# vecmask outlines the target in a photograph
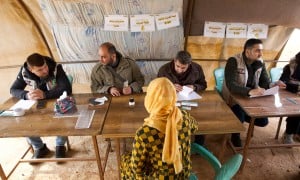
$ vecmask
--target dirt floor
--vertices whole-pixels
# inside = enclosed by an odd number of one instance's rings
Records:
[[[255,179],[260,180],[264,179],[281,180],[300,180],[300,147],[295,147],[293,148],[253,149],[249,151],[249,157],[247,161],[246,166],[243,172],[236,175],[234,179]],[[37,165],[31,165],[27,163],[21,163],[16,169],[9,179],[14,179],[18,180],[27,179],[43,180],[48,179],[56,179],[60,180],[73,179],[99,179],[96,163],[92,161],[86,162],[75,162],[77,161],[61,164],[57,164],[54,162],[44,163]],[[27,145],[25,138],[1,138],[0,143],[1,150],[0,157],[0,162],[2,165],[6,174],[11,170],[18,159],[26,149]],[[68,156],[77,157],[85,157],[92,156],[94,153],[90,137],[69,137],[72,150],[68,152]],[[274,140],[275,132],[278,122],[278,118],[271,118],[269,126],[262,128],[256,127],[252,141],[253,144],[263,144],[278,143],[278,141]],[[197,155],[192,155],[193,166],[193,170],[200,179],[213,179],[214,172],[208,163],[199,156]],[[117,175],[116,157],[114,152],[110,152],[105,174],[105,179],[109,180],[117,179],[118,173]],[[222,135],[207,135],[205,146],[214,153],[217,154],[221,147],[220,143],[222,138]],[[54,137],[43,138],[52,152],[54,157]],[[100,137],[98,137],[99,141],[100,150],[102,153],[107,146],[105,141]],[[224,160],[229,158],[234,154],[228,146],[225,151]],[[285,120],[281,128],[280,138],[285,128]],[[127,150],[130,150],[130,145],[127,145]],[[245,133],[241,135],[245,140]],[[243,126],[248,127],[247,122]],[[100,157],[104,158],[104,152]],[[28,158],[32,155],[29,153]]]

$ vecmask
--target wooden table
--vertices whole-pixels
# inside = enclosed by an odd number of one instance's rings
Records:
[[[286,144],[266,145],[262,145],[250,146],[250,143],[252,136],[254,128],[254,121],[256,118],[271,117],[300,116],[300,106],[299,108],[300,101],[300,97],[297,97],[296,94],[289,92],[285,90],[280,90],[278,94],[269,96],[260,97],[252,98],[244,97],[237,95],[233,96],[235,102],[240,105],[245,112],[251,117],[248,130],[245,144],[243,148],[243,159],[241,167],[241,170],[243,170],[245,163],[247,159],[248,151],[249,148],[258,148],[283,147],[300,146],[300,144]],[[292,98],[297,104],[293,103],[287,99]]]
[[[90,107],[88,108],[96,110],[90,128],[86,129],[75,129],[75,125],[78,117],[74,117],[54,118],[54,112],[53,112],[55,100],[48,100],[47,103],[46,108],[42,109],[36,109],[35,104],[31,109],[26,112],[24,116],[16,117],[0,117],[0,138],[15,137],[42,136],[91,136],[95,152],[95,157],[93,158],[44,158],[32,160],[28,160],[22,159],[28,151],[27,151],[8,175],[7,177],[2,170],[1,164],[0,167],[0,177],[6,177],[8,178],[13,172],[20,162],[33,162],[56,161],[96,161],[99,171],[100,179],[103,179],[103,173],[99,151],[98,144],[96,136],[100,134],[104,123],[105,118],[110,102],[110,97],[108,102],[106,102],[103,106],[95,107]],[[92,97],[100,97],[103,95],[83,94],[77,94],[72,96],[74,97],[77,105],[88,105],[88,99]],[[19,100],[15,98],[11,98],[0,106],[0,109],[8,109]]]
[[[113,97],[111,101],[110,108],[107,115],[103,129],[102,134],[103,138],[114,138],[116,141],[116,148],[118,168],[120,173],[120,138],[134,137],[137,129],[142,126],[145,117],[149,116],[144,107],[144,100],[145,94],[134,94],[136,95],[129,96]],[[240,122],[232,112],[231,110],[219,95],[216,91],[206,91],[201,94],[203,99],[197,100],[198,104],[198,107],[193,107],[190,112],[193,117],[197,120],[199,125],[197,134],[226,134],[243,132],[245,129]],[[135,101],[135,107],[130,109],[128,102],[130,97],[134,97]],[[223,144],[225,145],[225,140]]]

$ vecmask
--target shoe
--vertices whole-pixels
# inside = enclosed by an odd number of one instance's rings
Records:
[[[35,150],[34,151],[34,155],[33,153],[32,159],[37,159],[46,157],[50,152],[50,151],[47,147],[45,143],[44,146],[42,148]],[[39,162],[28,162],[32,165],[39,164]]]
[[[44,146],[41,148],[37,150],[34,150],[34,155],[33,153],[32,159],[36,159],[45,157],[46,156],[50,153],[50,151],[47,147],[45,143]]]
[[[66,156],[66,150],[65,146],[56,146],[56,155],[55,153],[56,158],[65,158]]]
[[[238,133],[233,133],[231,137],[231,141],[234,146],[237,147],[242,147],[242,143],[240,138],[240,134]]]
[[[283,143],[286,144],[294,144],[293,135],[294,134],[288,134],[285,132],[283,136]]]

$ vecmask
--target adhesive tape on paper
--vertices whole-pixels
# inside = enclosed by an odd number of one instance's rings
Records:
[[[13,110],[13,115],[16,116],[23,116],[25,114],[25,110],[24,110],[21,108],[17,108]]]

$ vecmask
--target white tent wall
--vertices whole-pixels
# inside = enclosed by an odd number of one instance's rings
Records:
[[[34,52],[38,52],[45,55],[53,56],[56,61],[64,63],[67,59],[62,59],[58,49],[50,27],[42,11],[38,0],[0,0],[0,21],[1,25],[0,32],[0,78],[1,82],[0,89],[0,103],[10,97],[9,92],[9,88],[18,73],[20,67],[25,61],[27,56]],[[246,39],[211,38],[200,36],[189,36],[186,50],[190,51],[195,61],[202,65],[208,82],[208,89],[213,89],[214,83],[212,72],[216,68],[225,64],[224,60],[232,55],[242,51],[243,45]],[[270,26],[268,34],[268,39],[264,40],[264,59],[269,60],[273,60],[277,58],[294,28],[281,26]],[[75,76],[75,82],[73,86],[74,92],[89,92],[89,82],[80,82],[78,78],[89,79],[90,70],[93,65],[92,63],[81,63],[64,64],[65,70]],[[48,1],[51,2],[57,2],[76,3],[80,2],[91,3],[104,3],[104,1],[88,0],[83,1],[75,0],[69,0],[65,1]],[[163,58],[173,58],[177,50],[183,48],[181,43],[177,48],[168,53],[168,57],[164,56]],[[120,45],[120,49],[122,53],[136,57],[134,52],[129,52]],[[159,2],[149,9],[163,9]],[[151,64],[151,69],[157,71],[157,64]],[[150,77],[147,81],[155,77],[153,71]],[[43,37],[34,22],[35,20],[43,35]],[[274,66],[274,63],[268,63],[268,67]],[[32,13],[33,19],[28,15],[26,8],[31,15]],[[156,48],[165,42],[159,42]],[[112,42],[118,44],[118,39]],[[148,73],[148,68],[143,70]],[[157,57],[146,57],[151,59]],[[197,7],[193,10],[197,12]],[[144,63],[140,63],[143,68]],[[183,2],[178,0],[177,3]],[[128,1],[120,1],[124,3]],[[183,3],[188,2],[184,0]],[[181,6],[177,4],[176,7]],[[96,58],[89,60],[96,60]],[[108,2],[114,2],[113,0]],[[170,3],[173,1],[167,1]]]

